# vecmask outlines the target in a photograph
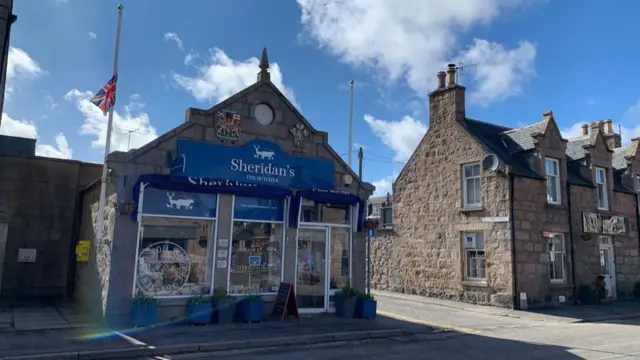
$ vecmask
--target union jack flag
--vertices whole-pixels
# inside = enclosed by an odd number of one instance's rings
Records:
[[[92,97],[90,101],[101,109],[105,115],[114,107],[116,100],[116,88],[118,75],[115,73],[105,86],[98,91],[95,96]]]

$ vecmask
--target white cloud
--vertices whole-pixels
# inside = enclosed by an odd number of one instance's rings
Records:
[[[531,2],[530,0],[454,0],[447,3],[439,0],[296,0],[302,10],[301,21],[308,35],[327,51],[336,56],[343,62],[353,66],[371,69],[387,84],[403,79],[421,98],[434,89],[436,72],[444,70],[447,61],[461,45],[455,40],[457,36],[477,25],[489,23],[503,12]],[[468,57],[478,57],[477,86],[478,90],[491,89],[498,92],[489,98],[478,98],[485,101],[503,99],[520,91],[523,79],[514,74],[528,73],[536,52],[530,43],[522,42],[517,49],[506,50],[501,45],[488,52],[480,47],[489,43],[476,41],[472,48],[462,54]],[[506,73],[507,79],[501,79]]]
[[[234,60],[228,57],[222,49],[214,48],[209,51],[209,56],[202,65],[194,65],[198,72],[197,76],[191,77],[178,74],[173,74],[173,79],[177,86],[189,92],[197,101],[219,103],[256,82],[259,69],[259,59],[254,57],[241,61]],[[277,63],[271,61],[269,69],[272,83],[296,106],[298,107],[293,90],[283,84],[283,75]],[[192,64],[198,55],[188,54],[185,63]]]
[[[366,113],[364,117],[365,122],[369,125],[373,133],[387,146],[394,151],[395,155],[394,160],[400,162],[406,162],[411,155],[426,132],[428,128],[425,124],[417,120],[410,116],[404,116],[400,121],[389,121],[377,119]]]
[[[93,32],[88,32],[89,38],[93,40],[96,39],[97,39],[97,35]]]
[[[24,79],[34,79],[45,73],[45,72],[35,60],[26,52],[19,48],[11,47],[10,46],[8,56],[6,78],[6,92],[13,93],[16,81]]]
[[[0,135],[6,135],[26,138],[39,139],[37,127],[34,123],[24,120],[17,120],[12,118],[7,114],[3,112],[0,127]],[[73,153],[64,134],[60,133],[55,138],[56,145],[37,144],[36,149],[36,155],[40,156],[64,159],[71,159],[73,154]]]
[[[397,177],[398,173],[394,173],[393,175],[384,177],[372,183],[375,187],[374,196],[380,196],[385,195],[388,193],[392,194],[392,187],[393,183]]]
[[[182,51],[184,50],[183,43],[179,36],[175,33],[171,32],[167,33],[165,33],[164,38],[165,41],[173,41],[177,44],[178,48]]]
[[[54,3],[59,4],[67,4],[68,2],[68,0],[54,0]]]
[[[144,106],[144,104],[137,102],[138,94],[133,94],[130,103],[124,106],[124,112],[114,111],[113,120],[113,130],[111,140],[111,151],[126,151],[130,149],[138,148],[157,138],[157,133],[155,128],[151,124],[148,114],[140,111]],[[107,116],[105,116],[99,108],[89,101],[93,94],[89,91],[84,92],[77,89],[72,89],[63,97],[68,101],[73,102],[85,118],[84,122],[80,129],[80,134],[92,137],[92,147],[97,148],[104,148],[106,141]]]
[[[517,48],[509,50],[504,48],[501,44],[495,43],[480,39],[474,39],[473,45],[461,53],[460,59],[463,63],[476,64],[472,72],[476,85],[474,91],[470,93],[470,102],[484,106],[491,103],[504,100],[510,97],[520,95],[523,91],[523,86],[526,81],[535,75],[534,62],[536,55],[536,48],[531,42],[521,42]]]
[[[618,121],[614,120],[613,125],[615,132],[621,132],[621,138],[623,146],[625,146],[629,144],[632,138],[640,137],[640,99],[635,104],[631,105],[622,115]],[[582,135],[582,124],[590,124],[600,119],[592,119],[592,120],[575,123],[571,126],[562,128],[561,131],[562,136],[566,139],[577,137]]]

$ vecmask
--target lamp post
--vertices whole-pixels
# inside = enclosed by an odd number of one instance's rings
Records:
[[[367,295],[371,296],[371,237],[375,237],[375,230],[378,226],[379,222],[378,218],[372,215],[368,215],[364,223],[366,231],[366,266],[367,264],[366,289]]]

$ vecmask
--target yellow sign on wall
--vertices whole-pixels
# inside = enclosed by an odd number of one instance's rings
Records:
[[[79,241],[76,247],[76,261],[79,262],[87,262],[89,261],[90,253],[90,241],[86,240],[83,240]]]

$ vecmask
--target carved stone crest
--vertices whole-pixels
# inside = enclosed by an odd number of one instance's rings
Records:
[[[293,136],[293,154],[302,154],[304,150],[304,146],[310,134],[308,130],[302,123],[298,123],[289,130]]]
[[[216,135],[221,141],[225,145],[235,146],[236,142],[240,139],[241,132],[241,118],[239,114],[230,111],[222,110],[215,113],[215,125]]]

